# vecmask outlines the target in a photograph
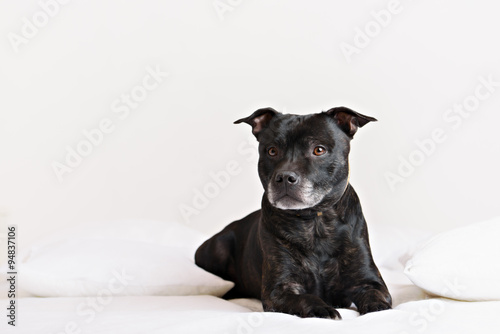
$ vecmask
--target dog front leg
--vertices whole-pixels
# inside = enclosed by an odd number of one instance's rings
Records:
[[[381,285],[376,286],[370,284],[368,285],[363,285],[354,287],[352,294],[352,299],[361,315],[366,313],[380,311],[384,310],[391,309],[392,301],[391,297],[386,287]]]
[[[264,311],[271,312],[280,312],[299,316],[304,318],[311,317],[341,319],[339,312],[334,308],[325,303],[320,297],[312,294],[306,293],[303,284],[295,282],[296,281],[290,278],[292,276],[284,273],[277,273],[263,272],[262,296],[262,300]],[[284,281],[282,276],[289,277]],[[287,282],[285,283],[275,283],[277,282]],[[276,278],[281,277],[281,279]]]
[[[299,295],[289,292],[283,292],[273,291],[271,298],[263,300],[264,311],[269,312],[280,312],[299,316],[303,318],[311,317],[337,319],[341,319],[339,312],[334,308],[326,304],[322,299],[315,295],[309,294],[299,294]]]

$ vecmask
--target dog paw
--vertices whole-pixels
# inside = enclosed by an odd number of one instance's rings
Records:
[[[359,313],[362,315],[367,313],[380,311],[387,310],[392,308],[390,304],[384,301],[378,301],[376,302],[371,302],[363,304],[362,306],[358,308]]]
[[[311,306],[299,313],[298,315],[303,318],[311,317],[322,318],[326,318],[331,319],[338,320],[342,319],[340,313],[334,308],[329,306],[325,306],[319,305],[317,306]]]
[[[359,314],[364,314],[368,313],[373,312],[388,310],[392,308],[391,306],[392,302],[390,295],[384,295],[381,291],[374,291],[368,292],[364,299],[357,305]]]
[[[372,312],[387,310],[393,308],[391,307],[392,301],[390,295],[382,293],[381,291],[375,290],[367,291],[362,301],[357,305],[358,311],[361,315]]]
[[[298,316],[304,318],[310,318],[314,317],[318,318],[341,319],[340,313],[333,307],[327,304],[318,296],[310,294],[297,295],[288,293],[275,300],[267,299],[263,299],[263,305],[264,311],[280,312]]]

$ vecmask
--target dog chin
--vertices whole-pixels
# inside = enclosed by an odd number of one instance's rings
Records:
[[[300,210],[309,208],[313,207],[316,203],[306,203],[302,201],[296,199],[288,195],[286,195],[276,200],[274,200],[269,198],[269,203],[270,201],[271,205],[279,209],[284,210]]]

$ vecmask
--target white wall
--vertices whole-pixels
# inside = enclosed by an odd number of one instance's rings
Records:
[[[94,220],[131,219],[183,220],[179,207],[192,205],[196,189],[203,190],[211,181],[210,173],[224,170],[230,161],[237,161],[239,173],[198,213],[185,222],[210,234],[259,207],[262,191],[250,149],[254,143],[248,126],[231,123],[265,105],[290,113],[314,113],[342,104],[380,120],[361,129],[352,143],[351,182],[359,194],[369,223],[419,227],[442,230],[498,215],[499,164],[500,146],[498,131],[500,92],[499,6],[490,1],[400,1],[388,24],[379,30],[372,12],[395,7],[391,1],[231,1],[234,5],[220,17],[213,5],[230,1],[74,1],[55,7],[53,0],[41,0],[54,17],[43,14],[38,1],[4,1],[0,6],[0,208],[9,223],[18,224],[24,246],[65,226]],[[68,146],[74,149],[86,139],[81,131],[94,129],[107,118],[114,128],[60,183],[51,165],[55,162],[64,163]],[[399,156],[418,158],[416,140],[426,140],[438,127],[446,137],[414,172],[391,190],[385,174],[398,172]],[[124,118],[127,108],[120,100],[121,94],[140,93],[143,79],[148,75],[147,67],[170,73]],[[446,112],[456,104],[471,103],[480,79],[491,76],[497,84],[492,93],[480,87],[478,93],[486,96],[466,119]],[[341,50],[342,43],[354,44],[355,36],[362,45],[348,62]],[[372,29],[372,37],[363,41],[356,29]],[[33,22],[33,15],[41,27],[30,30],[23,18]],[[17,52],[11,41],[18,39]]]

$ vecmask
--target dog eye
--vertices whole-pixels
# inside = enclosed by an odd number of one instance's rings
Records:
[[[276,156],[278,154],[278,150],[274,147],[270,147],[272,148],[269,148],[268,153],[270,156]]]
[[[318,146],[314,148],[313,153],[314,155],[319,156],[324,155],[322,154],[326,153],[326,149],[325,148],[321,146]]]

